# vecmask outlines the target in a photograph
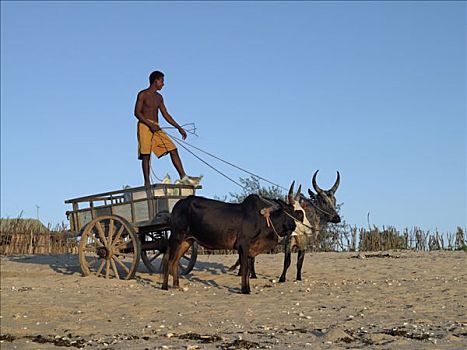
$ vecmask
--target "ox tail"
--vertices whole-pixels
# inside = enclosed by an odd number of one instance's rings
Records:
[[[233,271],[240,265],[240,261],[238,258],[237,260],[233,265],[228,268],[228,271]]]

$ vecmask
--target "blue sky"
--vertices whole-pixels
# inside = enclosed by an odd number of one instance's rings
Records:
[[[287,188],[293,179],[310,188],[312,173],[319,168],[318,183],[325,189],[333,184],[338,169],[341,174],[341,185],[336,195],[345,220],[351,225],[366,226],[369,211],[371,224],[454,232],[457,226],[466,227],[466,5],[462,2],[15,2],[1,1],[1,217],[36,217],[36,204],[42,221],[54,224],[66,221],[64,199],[143,184],[140,163],[137,159],[136,122],[133,113],[136,93],[148,85],[148,74],[155,69],[166,73],[166,85],[161,92],[170,113],[181,124],[192,122],[196,124],[198,136],[186,140]],[[208,197],[240,192],[240,188],[218,175],[185,151],[179,150],[187,172],[194,175],[204,174],[202,195]],[[168,172],[174,178],[176,173],[167,157],[152,162],[155,173],[161,177]],[[235,179],[247,175],[212,162]]]

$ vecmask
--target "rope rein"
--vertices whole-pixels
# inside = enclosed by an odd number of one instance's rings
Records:
[[[195,123],[186,123],[181,126],[186,132],[198,137],[196,133],[197,127],[196,129]],[[152,177],[153,177],[160,182],[164,180],[157,176],[151,165],[151,157],[149,160],[149,166],[151,173]],[[176,128],[172,126],[170,127],[160,127],[161,130],[166,129],[174,129]],[[153,140],[155,133],[152,133],[151,141],[151,145],[152,147]],[[151,184],[153,182],[152,180],[154,179],[150,179]]]
[[[287,190],[285,187],[270,181],[239,166],[225,160],[211,153],[205,151],[175,136],[171,133],[167,132],[174,141],[192,155],[219,174],[245,190],[246,190],[246,186],[244,186],[230,177],[213,166],[189,149],[187,146],[191,147],[207,155],[228,165],[275,186],[282,189]],[[181,126],[186,132],[196,136],[196,127],[194,123],[188,123]],[[263,214],[267,222],[268,226],[271,225],[275,233],[279,236],[272,222],[269,217],[269,210],[267,214]],[[310,226],[305,224],[283,210],[285,214],[295,221],[312,230],[315,230]],[[332,217],[332,215],[317,206],[311,201],[309,202],[318,210]],[[261,199],[273,206],[276,204],[258,194]],[[151,171],[156,178],[161,181],[154,172],[151,166],[150,167]],[[172,126],[170,127],[164,127],[160,129],[177,129]],[[193,126],[190,128],[183,128],[187,125]]]
[[[329,217],[333,217],[333,214],[332,214],[317,206],[313,201],[309,201],[315,209],[316,209],[329,216]]]
[[[270,208],[263,208],[264,212],[262,214],[265,218],[267,226],[268,227],[272,227],[273,230],[278,238],[279,242],[280,241],[284,238],[280,236],[276,230],[272,221],[270,218]]]
[[[170,133],[170,136],[181,145],[181,143],[182,143],[195,149],[198,151],[203,153],[230,166],[244,172],[248,174],[264,181],[277,187],[282,189],[287,190],[286,188],[280,185],[270,181],[261,176],[260,176],[245,169],[232,163],[225,160],[213,154],[203,150],[177,137]],[[212,168],[223,175],[223,176],[228,178],[227,176],[211,166],[210,167]],[[245,187],[234,181],[236,184],[243,188],[245,188]],[[197,158],[201,160],[202,159],[197,156]],[[183,148],[187,149],[184,145]],[[194,154],[194,153],[190,151],[190,153]],[[203,161],[203,162],[207,164],[207,162]]]
[[[239,186],[243,189],[245,189],[246,188],[239,183],[225,174],[220,171],[211,165],[203,159],[190,150],[184,145],[176,138],[174,138],[174,141],[177,143],[187,151],[190,153],[199,160],[215,171],[221,175],[234,183]]]
[[[285,214],[291,218],[296,222],[298,222],[304,226],[312,230],[315,230],[310,226],[309,226],[302,222],[298,220],[294,217],[285,211],[284,212]]]

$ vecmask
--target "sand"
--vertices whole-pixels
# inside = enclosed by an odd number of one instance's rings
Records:
[[[93,277],[82,277],[77,256],[71,255],[1,257],[1,349],[57,349],[61,347],[108,349],[240,349],[260,348],[269,349],[330,349],[353,348],[390,349],[467,349],[466,282],[467,253],[461,252],[437,252],[427,253],[392,251],[381,253],[368,253],[364,259],[356,253],[316,253],[305,256],[302,282],[294,281],[295,267],[289,269],[287,283],[276,283],[282,267],[283,255],[262,255],[257,258],[257,280],[251,280],[252,294],[240,295],[240,278],[226,269],[237,260],[235,255],[199,256],[197,264],[191,274],[181,280],[181,289],[160,290],[160,276],[147,273],[142,263],[134,280],[125,281]]]

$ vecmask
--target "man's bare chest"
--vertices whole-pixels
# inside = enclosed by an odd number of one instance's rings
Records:
[[[162,99],[160,96],[151,94],[152,95],[150,95],[146,97],[144,102],[145,108],[154,110],[159,109],[160,105],[161,105]]]

